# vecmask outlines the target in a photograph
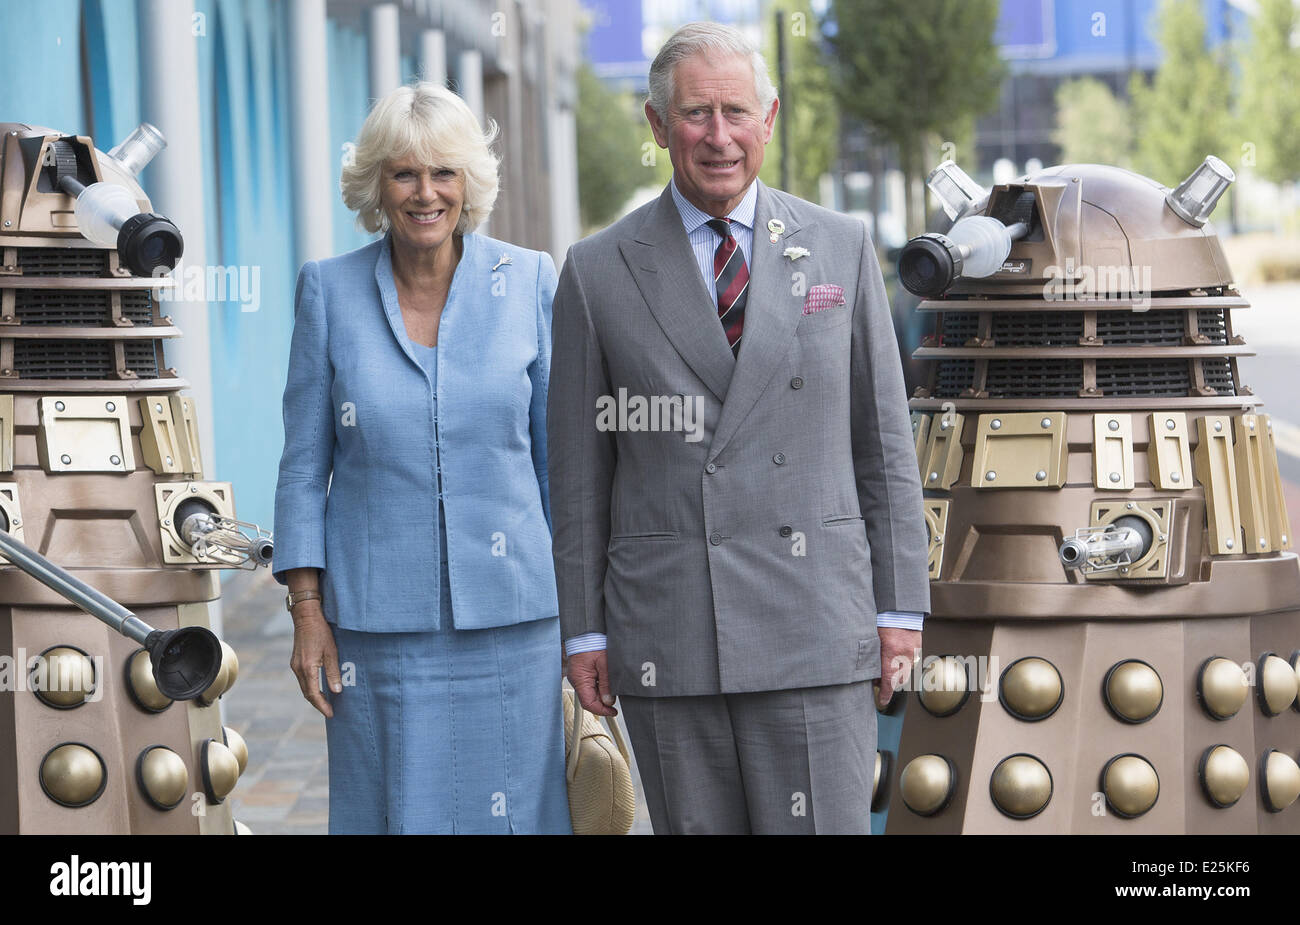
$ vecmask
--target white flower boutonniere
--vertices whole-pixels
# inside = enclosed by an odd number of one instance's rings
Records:
[[[782,255],[794,261],[802,257],[810,256],[810,251],[802,247],[787,247]]]

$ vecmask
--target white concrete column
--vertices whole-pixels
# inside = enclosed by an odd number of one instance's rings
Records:
[[[550,222],[550,251],[558,269],[562,265],[568,248],[580,238],[581,224],[578,208],[578,186],[575,112],[571,109],[551,106],[547,134],[549,154],[551,197]]]
[[[208,263],[203,175],[203,146],[215,142],[205,135],[202,128],[193,0],[137,0],[141,97],[141,119],[155,125],[167,139],[167,146],[147,167],[148,193],[153,208],[173,221],[183,235],[184,249],[181,267],[200,267],[205,276]],[[208,303],[204,300],[188,302],[178,299],[165,303],[164,313],[170,314],[184,336],[164,343],[165,362],[190,384],[189,392],[196,402],[201,455],[205,478],[221,478],[215,470],[215,406],[212,380]],[[209,603],[209,622],[219,637],[223,630],[220,600]],[[97,147],[106,151],[122,139],[96,138]]]
[[[498,46],[500,67],[505,76],[505,112],[492,114],[503,123],[502,130],[507,139],[507,149],[516,152],[513,156],[507,156],[503,164],[504,186],[515,197],[508,214],[510,227],[502,228],[503,236],[509,236],[516,241],[526,241],[529,237],[529,198],[526,193],[525,176],[522,148],[527,142],[524,126],[524,104],[523,85],[526,78],[522,52],[523,32],[526,23],[517,0],[503,4],[505,17],[505,35],[500,37]]]
[[[457,91],[482,124],[485,114],[484,103],[483,68],[482,54],[477,48],[461,51],[458,59],[457,78]]]
[[[147,168],[150,200],[156,210],[170,218],[182,232],[184,243],[183,266],[207,267],[205,206],[202,181],[204,145],[215,142],[202,131],[196,41],[192,31],[193,7],[191,0],[138,0],[142,118],[161,130],[168,145]],[[210,472],[214,462],[212,388],[207,302],[170,301],[164,312],[171,315],[184,336],[165,343],[166,362],[190,383],[200,411],[200,440],[205,472]],[[107,150],[122,139],[95,139],[100,149]]]
[[[442,86],[446,85],[448,75],[447,70],[446,43],[444,31],[437,29],[425,29],[420,34],[420,70],[422,79]]]
[[[297,264],[333,256],[332,219],[332,201],[337,192],[333,179],[333,159],[329,130],[326,12],[325,0],[289,0],[288,12],[291,167],[295,254]],[[155,0],[162,6],[169,0]]]
[[[580,56],[576,26],[578,12],[576,0],[547,0],[544,7],[547,22],[558,25],[544,29],[548,54],[546,138],[547,142],[550,185],[550,251],[557,267],[561,265],[569,247],[580,238],[581,222],[578,207],[576,124],[577,91],[576,74]]]
[[[458,58],[457,79],[457,90],[478,120],[481,126],[486,128],[483,77],[483,62],[481,52],[475,49],[461,51]],[[490,219],[480,224],[475,230],[477,234],[490,235]]]
[[[370,8],[368,20],[369,86],[370,97],[376,101],[402,85],[399,10],[396,3],[382,3]]]

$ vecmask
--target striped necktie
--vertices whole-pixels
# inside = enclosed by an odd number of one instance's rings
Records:
[[[730,231],[730,219],[718,218],[707,222],[708,226],[718,234],[722,239],[715,252],[714,261],[714,273],[719,317],[734,356],[738,356],[742,334],[749,279],[749,272],[742,253]]]

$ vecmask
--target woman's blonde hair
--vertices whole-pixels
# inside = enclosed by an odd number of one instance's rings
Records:
[[[381,205],[383,163],[413,154],[425,165],[463,170],[464,177],[464,200],[455,233],[464,235],[486,220],[491,212],[499,190],[498,159],[490,148],[499,130],[492,120],[485,132],[468,106],[460,97],[435,83],[421,82],[398,88],[374,104],[342,169],[341,188],[344,204],[357,213],[357,224],[369,232],[387,232],[390,222]]]

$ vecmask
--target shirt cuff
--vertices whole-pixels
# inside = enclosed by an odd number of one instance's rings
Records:
[[[883,611],[877,615],[877,627],[900,628],[910,630],[921,631],[924,618],[923,613],[907,612]]]
[[[570,656],[576,653],[605,650],[607,646],[606,634],[592,632],[568,638],[564,643],[565,655]]]

